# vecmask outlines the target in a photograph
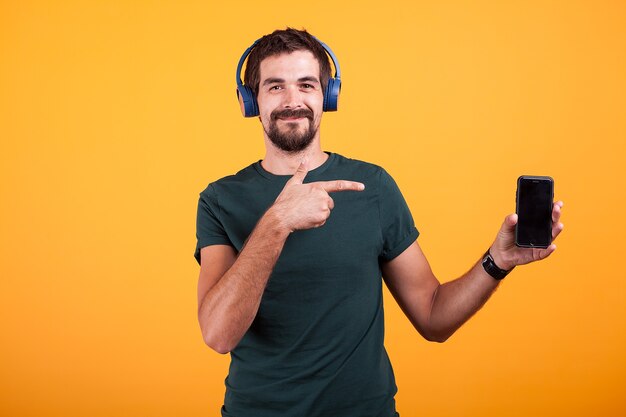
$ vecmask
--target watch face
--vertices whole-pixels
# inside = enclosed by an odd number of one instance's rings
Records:
[[[487,252],[483,260],[483,265],[485,266],[489,266],[491,267],[496,266],[494,261],[493,258],[489,252]]]
[[[490,253],[486,253],[482,263],[483,267],[487,273],[495,279],[499,280],[503,278],[507,275],[509,271],[502,270],[496,265]]]

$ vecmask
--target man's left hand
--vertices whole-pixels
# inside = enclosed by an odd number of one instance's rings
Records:
[[[496,265],[502,269],[508,270],[517,265],[521,265],[547,258],[551,254],[557,249],[554,241],[563,229],[564,225],[560,222],[561,210],[563,206],[563,201],[558,201],[553,204],[552,217],[552,242],[546,249],[526,248],[520,248],[515,245],[515,226],[518,220],[517,214],[511,214],[506,217],[490,250],[492,256]]]

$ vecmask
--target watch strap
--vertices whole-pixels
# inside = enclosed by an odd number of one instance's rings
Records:
[[[495,262],[488,249],[488,251],[483,255],[482,265],[485,271],[492,277],[497,280],[501,280],[505,277],[511,272],[513,268],[508,270],[504,270],[498,267]]]

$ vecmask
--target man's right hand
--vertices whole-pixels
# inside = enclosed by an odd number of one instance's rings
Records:
[[[286,184],[271,209],[278,217],[282,225],[290,232],[319,227],[325,224],[335,203],[328,193],[343,191],[362,191],[365,187],[363,183],[344,180],[322,181],[303,184],[308,171],[306,163],[302,162],[293,176]]]

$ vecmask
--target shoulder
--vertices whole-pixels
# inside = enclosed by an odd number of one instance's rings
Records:
[[[391,187],[395,187],[396,185],[394,180],[390,174],[383,167],[376,164],[356,159],[349,158],[338,154],[335,154],[337,169],[349,179],[364,182],[371,187],[373,185],[375,189]]]
[[[200,194],[201,197],[211,198],[215,198],[215,195],[220,193],[227,192],[231,190],[235,191],[244,187],[248,186],[258,180],[259,176],[255,168],[255,162],[234,174],[226,176],[209,183],[205,189]]]
[[[351,174],[356,178],[378,182],[382,176],[388,176],[387,172],[381,166],[368,162],[356,159],[349,158],[339,154],[335,154],[336,162],[336,168],[344,173]]]

